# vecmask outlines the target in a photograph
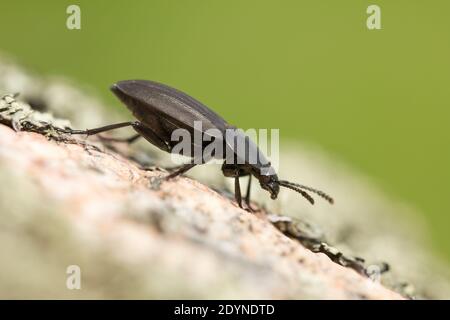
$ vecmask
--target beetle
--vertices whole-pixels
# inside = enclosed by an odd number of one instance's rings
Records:
[[[93,129],[79,130],[70,129],[65,132],[72,134],[79,134],[92,135],[111,130],[130,126],[138,133],[131,138],[123,140],[131,143],[141,136],[164,152],[172,152],[177,142],[172,140],[172,133],[177,129],[184,129],[193,134],[196,129],[195,122],[200,122],[202,126],[201,133],[206,135],[209,129],[215,129],[224,134],[226,130],[234,131],[237,138],[243,138],[245,142],[245,149],[239,149],[225,138],[221,142],[227,150],[233,154],[233,161],[225,161],[222,166],[224,176],[234,178],[235,192],[235,200],[242,209],[242,198],[239,177],[249,176],[247,190],[244,200],[247,206],[251,211],[250,200],[251,177],[254,176],[259,182],[261,187],[269,192],[272,199],[276,199],[281,187],[289,188],[299,193],[313,205],[314,200],[307,191],[314,193],[333,204],[333,198],[321,191],[307,186],[279,179],[274,169],[257,146],[241,131],[231,125],[216,113],[200,102],[188,95],[176,89],[157,82],[145,80],[124,80],[113,84],[110,89],[127,107],[137,120],[109,125]],[[200,162],[192,155],[192,161],[181,166],[166,176],[166,180],[174,178],[186,172],[199,164],[205,163],[210,159],[204,159]],[[200,146],[193,141],[191,147],[205,149],[209,142],[203,142]],[[252,153],[257,154],[256,161],[250,162],[248,157]]]

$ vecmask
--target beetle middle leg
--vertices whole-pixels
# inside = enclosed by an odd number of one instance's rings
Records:
[[[164,177],[154,177],[150,179],[150,184],[153,189],[158,190],[161,184],[165,181],[171,180],[172,179],[186,172],[196,166],[197,164],[193,162],[183,165],[177,170]]]
[[[178,176],[186,172],[198,164],[192,162],[184,165],[183,165],[176,170],[165,177],[165,180],[169,180]]]

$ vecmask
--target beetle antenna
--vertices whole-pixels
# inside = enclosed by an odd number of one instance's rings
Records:
[[[280,185],[284,187],[288,188],[295,191],[299,193],[305,198],[312,204],[314,204],[314,200],[308,193],[303,190],[302,190],[298,187],[290,184],[284,183],[288,181],[279,181],[279,185]]]
[[[303,189],[314,193],[318,195],[323,198],[331,204],[335,203],[334,202],[334,199],[330,196],[324,192],[310,187],[299,184],[298,184],[283,180],[280,180],[279,183],[280,185],[297,191],[296,189]]]

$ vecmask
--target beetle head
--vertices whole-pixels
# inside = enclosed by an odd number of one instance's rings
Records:
[[[314,193],[325,199],[327,201],[333,205],[334,201],[332,197],[322,191],[303,185],[295,183],[290,182],[285,180],[279,180],[274,170],[269,164],[269,166],[263,167],[257,176],[259,180],[261,187],[266,190],[270,193],[272,199],[276,199],[278,195],[281,186],[295,191],[299,193],[312,204],[314,204],[314,200],[307,191]]]
[[[262,188],[266,190],[270,193],[272,199],[276,199],[278,195],[279,191],[279,183],[277,175],[273,174],[275,175],[262,175],[259,177],[259,181]]]

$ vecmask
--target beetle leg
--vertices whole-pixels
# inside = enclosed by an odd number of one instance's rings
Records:
[[[248,208],[251,212],[255,211],[255,210],[251,205],[250,197],[251,185],[252,176],[250,173],[247,188],[245,199],[245,202]]]
[[[119,138],[115,138],[99,136],[100,139],[105,141],[116,142],[121,142],[130,144],[136,141],[142,135],[138,134],[136,134],[128,138],[123,139]]]
[[[67,129],[63,131],[70,134],[84,134],[88,136],[97,134],[99,133],[108,131],[125,127],[130,126],[134,126],[140,123],[135,121],[133,122],[124,122],[105,126],[93,129],[79,130]]]
[[[242,199],[240,187],[239,176],[236,176],[235,179],[235,198],[240,208],[244,208],[242,206]]]
[[[222,171],[225,177],[235,177],[235,199],[239,206],[239,207],[243,208],[242,203],[242,196],[240,188],[239,176],[240,177],[248,175],[250,174],[240,167],[236,165],[228,164],[224,163],[222,166]],[[247,187],[247,191],[246,196],[244,200],[247,205],[245,209],[246,210],[251,212],[255,211],[250,205],[250,188],[251,180],[249,180],[249,184]]]
[[[195,163],[190,163],[183,165],[181,168],[173,172],[166,177],[165,180],[169,180],[173,178],[186,172],[198,164]]]
[[[250,195],[251,185],[252,176],[250,173],[247,188],[247,190],[245,198],[245,203],[247,207],[247,211],[252,212],[254,212],[258,210],[258,209],[253,208],[251,205],[250,199]]]
[[[163,169],[169,172],[169,173],[174,172],[177,170],[178,170],[186,166],[188,164],[183,164],[179,165],[171,167],[166,167]],[[193,163],[192,161],[191,163]]]
[[[251,183],[252,175],[249,175],[249,178],[247,188],[245,199],[245,203],[249,206],[250,206],[250,197]]]

